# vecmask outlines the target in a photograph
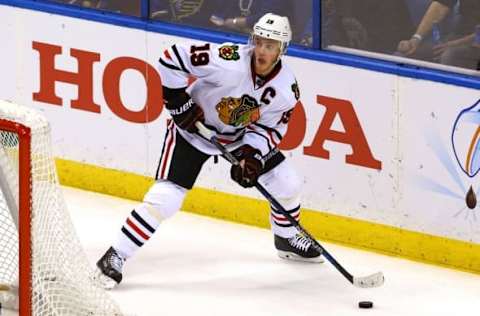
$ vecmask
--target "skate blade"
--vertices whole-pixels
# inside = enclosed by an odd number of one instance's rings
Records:
[[[282,251],[278,250],[278,256],[283,259],[292,261],[296,261],[314,263],[324,263],[324,260],[322,256],[315,257],[311,258],[306,258],[290,252]]]
[[[99,286],[106,290],[110,290],[114,288],[118,285],[116,282],[116,281],[102,273],[100,269],[97,268],[95,271],[93,279],[94,279]]]

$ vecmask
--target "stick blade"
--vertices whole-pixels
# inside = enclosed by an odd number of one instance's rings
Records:
[[[382,272],[378,272],[376,273],[368,276],[362,277],[354,277],[353,280],[353,285],[360,288],[371,288],[378,287],[384,284],[385,279],[383,274]]]

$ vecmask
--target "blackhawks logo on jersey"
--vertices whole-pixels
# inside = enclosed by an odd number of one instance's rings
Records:
[[[239,46],[237,45],[224,45],[219,48],[219,57],[226,60],[231,60],[236,61],[240,59],[240,56],[238,52]]]
[[[292,92],[293,92],[296,99],[297,100],[301,99],[300,98],[300,92],[297,81],[295,81],[295,83],[291,85]]]
[[[245,126],[249,124],[258,120],[260,116],[259,104],[257,102],[254,98],[250,96],[245,94],[240,98],[236,98],[232,97],[222,98],[220,102],[216,105],[216,109],[219,115],[220,120],[225,124],[235,126]]]

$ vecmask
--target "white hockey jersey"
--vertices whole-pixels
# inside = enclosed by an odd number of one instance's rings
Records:
[[[205,44],[180,44],[174,45],[167,49],[159,60],[159,69],[163,85],[169,88],[186,88],[193,78],[197,79],[188,87],[187,91],[195,102],[203,109],[205,116],[205,126],[216,132],[218,138],[230,151],[244,144],[248,144],[260,150],[264,156],[277,147],[286,131],[289,118],[299,98],[299,89],[295,78],[291,70],[285,65],[279,62],[268,77],[262,78],[255,75],[252,69],[253,46],[225,43],[220,45],[209,43]],[[199,135],[178,129],[182,136],[191,144],[202,152],[213,155],[219,154],[218,150],[206,140]]]

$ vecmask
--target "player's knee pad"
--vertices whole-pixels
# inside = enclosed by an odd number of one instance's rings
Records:
[[[160,222],[172,216],[180,209],[187,190],[169,181],[162,180],[156,182],[149,190],[146,194],[143,201],[142,206],[147,210],[150,215],[154,217]]]
[[[284,161],[267,173],[260,177],[260,181],[271,195],[276,198],[281,205],[287,210],[294,209],[300,205],[300,195],[302,186],[302,182],[296,171],[294,169],[287,161]]]

